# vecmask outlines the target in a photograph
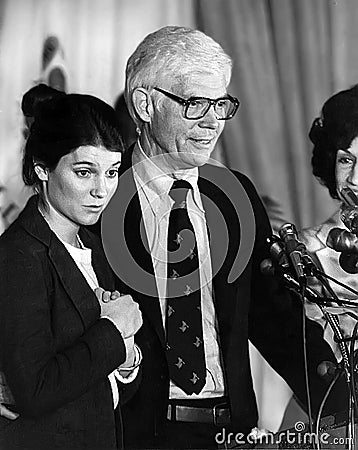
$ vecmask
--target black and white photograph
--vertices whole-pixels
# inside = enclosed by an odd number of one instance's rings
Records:
[[[0,0],[0,450],[309,449],[358,449],[358,0]]]

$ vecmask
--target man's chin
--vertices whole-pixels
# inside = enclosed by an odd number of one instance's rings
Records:
[[[185,167],[193,167],[191,168],[203,166],[205,164],[209,161],[211,153],[211,151],[207,151],[200,154],[196,153],[183,153],[181,157],[181,161],[187,166]]]

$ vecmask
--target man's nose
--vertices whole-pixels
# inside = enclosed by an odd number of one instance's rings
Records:
[[[214,109],[214,105],[211,105],[209,109],[202,119],[200,120],[199,125],[200,126],[204,128],[210,128],[215,129],[219,127],[219,120],[218,120]]]

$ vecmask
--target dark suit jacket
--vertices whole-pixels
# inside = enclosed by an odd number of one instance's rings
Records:
[[[48,226],[37,210],[37,198],[33,196],[14,224],[0,237],[0,368],[4,373],[16,404],[10,407],[21,414],[15,422],[0,417],[0,449],[11,448],[60,448],[117,448],[112,393],[107,375],[125,360],[125,347],[121,335],[112,322],[106,319],[100,319],[100,307],[95,295],[65,248]],[[94,269],[101,287],[110,290],[114,289],[113,278],[98,237],[82,229],[81,238],[86,246],[92,248]]]
[[[259,264],[268,256],[266,240],[271,234],[271,227],[262,203],[252,184],[243,174],[208,165],[199,169],[199,185],[208,226],[213,273],[214,301],[217,318],[227,392],[230,401],[233,421],[232,426],[234,431],[246,432],[257,424],[257,410],[250,369],[248,343],[249,338],[276,371],[285,379],[301,401],[306,404],[302,334],[302,306],[281,290],[274,279],[264,277],[260,272]],[[155,444],[154,438],[160,435],[166,415],[169,392],[169,381],[164,346],[164,333],[153,268],[142,220],[140,205],[131,169],[128,162],[123,166],[118,189],[105,213],[102,223],[102,232],[105,237],[105,249],[120,279],[126,283],[139,303],[144,317],[144,325],[136,337],[143,353],[143,369],[141,386],[132,399],[123,409],[125,443],[130,447],[148,448]],[[315,409],[326,387],[316,374],[317,365],[323,360],[335,360],[329,346],[323,341],[321,329],[313,322],[307,320],[307,333],[311,388]],[[124,258],[126,264],[119,265],[119,258]]]

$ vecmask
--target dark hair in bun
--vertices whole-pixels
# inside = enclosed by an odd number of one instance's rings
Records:
[[[40,84],[30,89],[24,96],[23,95],[21,106],[24,116],[34,118],[35,116],[35,112],[41,103],[41,102],[55,98],[61,97],[67,95],[63,92],[59,91],[44,84]]]
[[[345,150],[349,148],[352,142],[358,135],[358,84],[349,89],[341,91],[331,97],[324,103],[321,114],[321,117],[314,120],[309,133],[309,137],[314,145],[311,163],[312,161],[313,174],[319,179],[321,183],[327,187],[332,198],[338,199],[335,176],[336,155],[338,150]]]
[[[33,118],[33,120],[25,146],[23,161],[23,178],[26,185],[33,186],[39,186],[39,181],[34,170],[34,162],[41,162],[50,170],[54,170],[62,157],[82,146],[101,146],[110,151],[122,152],[124,148],[122,142],[118,120],[113,108],[101,100],[93,96],[76,94],[66,94],[43,84],[31,88],[22,98],[22,110],[25,116]]]

